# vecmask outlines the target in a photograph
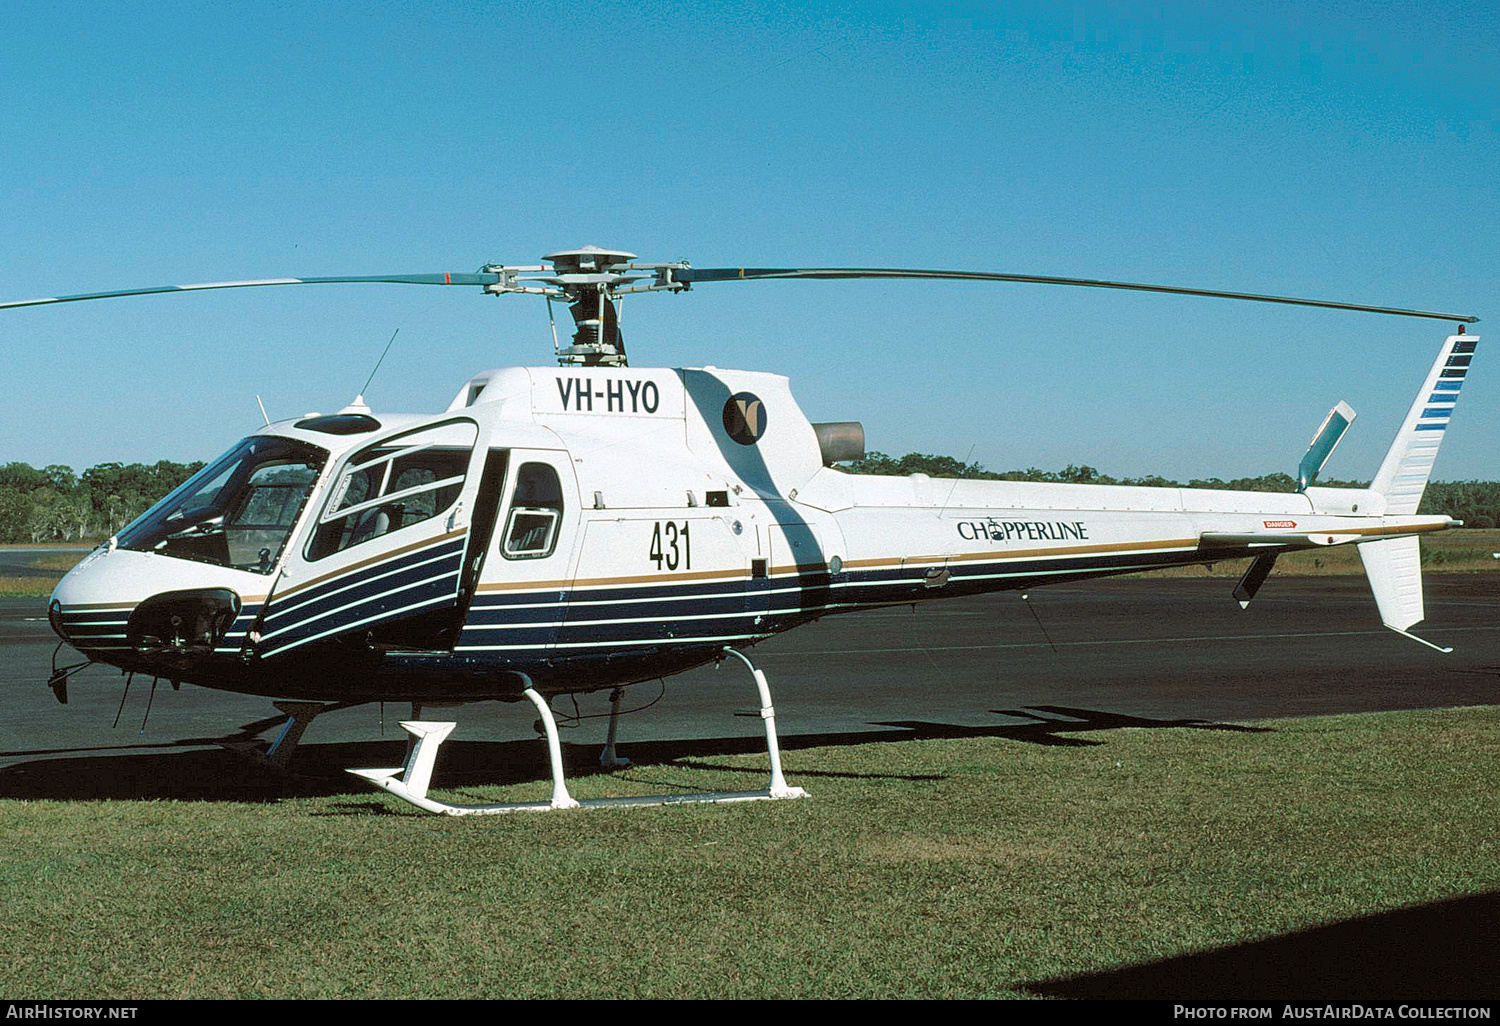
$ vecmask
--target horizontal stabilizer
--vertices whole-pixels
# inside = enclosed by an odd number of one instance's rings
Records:
[[[1262,532],[1240,533],[1206,532],[1199,536],[1199,550],[1256,548],[1263,547],[1290,548],[1312,548],[1343,544],[1360,540],[1360,535],[1356,533],[1297,533],[1281,530],[1269,530]]]

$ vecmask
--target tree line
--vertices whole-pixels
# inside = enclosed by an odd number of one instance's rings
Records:
[[[163,460],[152,465],[111,463],[96,464],[77,476],[71,467],[55,464],[38,469],[20,461],[0,465],[0,543],[99,540],[113,535],[203,466],[202,462],[184,464]]]
[[[51,465],[38,469],[20,461],[0,465],[0,543],[102,540],[116,532],[205,465],[162,460],[152,465],[105,463],[90,467],[78,476],[69,466]],[[873,450],[861,460],[843,465],[848,472],[887,475],[924,473],[934,477],[1166,487],[1208,488],[1289,493],[1296,491],[1296,481],[1284,472],[1230,480],[1210,478],[1178,482],[1158,476],[1115,478],[1087,465],[1069,465],[1056,472],[1034,468],[997,472],[947,456],[913,453],[898,458]],[[1472,528],[1494,528],[1500,521],[1500,482],[1488,481],[1429,482],[1419,513],[1453,516]],[[1362,488],[1369,482],[1320,480],[1319,485]]]
[[[1193,479],[1184,483],[1157,476],[1115,478],[1087,465],[1070,465],[1059,471],[1045,471],[1035,468],[997,472],[947,456],[913,453],[897,458],[872,450],[861,460],[843,465],[843,469],[853,473],[895,475],[922,473],[935,477],[1159,487],[1178,487],[1292,493],[1297,491],[1297,481],[1288,474],[1278,473],[1226,481],[1218,478]],[[1490,481],[1429,482],[1418,511],[1424,515],[1447,515],[1463,521],[1467,527],[1494,528],[1500,521],[1500,482]],[[1365,488],[1370,482],[1318,479],[1318,486]]]

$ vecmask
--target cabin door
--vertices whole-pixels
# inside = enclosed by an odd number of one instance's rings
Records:
[[[485,449],[476,448],[478,425],[464,418],[397,433],[359,448],[341,461],[297,550],[292,553],[267,603],[257,650],[264,656],[287,654],[308,645],[357,634],[376,646],[434,650],[451,649],[469,522],[485,459]]]
[[[579,535],[579,503],[575,476],[566,451],[511,449],[506,462],[506,480],[492,509],[493,522],[468,603],[457,652],[494,655],[521,661],[545,655],[552,648],[571,585],[571,569]],[[465,565],[475,566],[472,554]],[[476,527],[474,545],[480,545]]]

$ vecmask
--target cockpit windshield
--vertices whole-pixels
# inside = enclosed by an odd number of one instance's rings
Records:
[[[329,454],[325,450],[299,441],[271,436],[251,436],[199,472],[119,534],[118,547],[176,557],[261,573],[271,573]]]

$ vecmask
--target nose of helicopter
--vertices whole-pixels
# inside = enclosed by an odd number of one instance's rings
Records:
[[[238,653],[249,623],[240,623],[248,608],[237,588],[241,574],[219,567],[101,546],[74,567],[58,584],[49,601],[49,621],[55,633],[89,658],[164,676],[182,676],[216,653]],[[259,597],[248,605],[251,620],[259,608]]]

